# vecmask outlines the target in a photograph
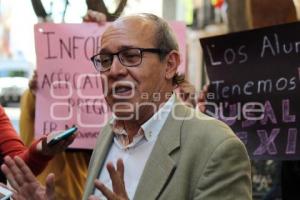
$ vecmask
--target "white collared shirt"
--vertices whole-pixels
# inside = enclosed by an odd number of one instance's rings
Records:
[[[106,166],[108,162],[112,162],[116,167],[116,162],[120,157],[123,161],[125,170],[124,175],[125,186],[129,199],[133,199],[135,193],[141,176],[143,172],[146,163],[151,153],[158,136],[174,104],[175,100],[175,95],[173,94],[165,104],[148,120],[141,126],[144,134],[139,134],[135,137],[134,137],[132,142],[126,146],[125,146],[118,140],[114,137],[114,141],[112,145],[106,158],[105,162],[98,178],[110,189],[112,190],[112,183],[108,172]],[[98,189],[93,193],[98,196],[102,199],[106,199]]]

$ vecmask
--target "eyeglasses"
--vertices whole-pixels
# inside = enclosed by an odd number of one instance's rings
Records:
[[[127,67],[135,67],[141,64],[142,63],[143,53],[146,52],[156,53],[160,55],[168,53],[167,52],[167,51],[157,48],[128,48],[115,53],[100,53],[95,55],[91,57],[91,61],[92,61],[97,71],[102,72],[104,72],[110,69],[113,62],[113,59],[116,54],[121,64]]]

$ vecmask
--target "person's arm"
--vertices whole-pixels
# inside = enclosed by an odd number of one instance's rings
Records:
[[[250,172],[251,168],[249,160],[248,155],[244,146],[241,141],[234,137],[232,137],[227,139],[220,144],[217,147],[207,163],[205,169],[203,173],[200,177],[197,186],[197,188],[193,196],[193,200],[214,200],[218,199],[227,200],[251,200],[252,198],[251,176]]]
[[[34,174],[38,174],[43,170],[47,163],[52,157],[53,156],[46,156],[38,152],[37,151],[37,145],[39,141],[37,141],[30,146],[30,148],[26,148],[13,127],[4,110],[0,105],[0,151],[3,156],[7,156],[8,155],[12,157],[13,157],[17,155],[21,157],[27,163],[34,173]]]
[[[1,154],[5,156],[8,155],[12,156],[19,155],[25,151],[27,150],[20,138],[19,138],[8,117],[5,112],[3,107],[1,105],[0,108],[0,150]]]
[[[76,136],[73,136],[50,147],[46,143],[46,136],[39,139],[31,144],[29,148],[25,146],[16,132],[8,118],[2,106],[0,106],[0,151],[3,156],[9,156],[13,157],[17,155],[22,158],[31,169],[35,175],[38,175],[46,166],[48,162],[56,153],[64,151],[65,148],[72,143]]]

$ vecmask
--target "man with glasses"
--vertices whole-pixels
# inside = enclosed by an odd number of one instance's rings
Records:
[[[90,58],[101,75],[103,87],[107,94],[105,98],[113,113],[113,117],[103,129],[101,135],[98,140],[90,162],[88,177],[83,199],[97,199],[101,198],[114,199],[170,199],[175,200],[191,199],[214,200],[251,199],[251,189],[250,162],[244,145],[225,124],[184,105],[173,92],[181,78],[176,72],[180,61],[177,41],[167,22],[151,14],[140,14],[121,18],[112,23],[103,34],[101,40],[101,48],[98,54]],[[28,171],[19,160],[7,160],[7,165],[19,180],[20,174],[26,175],[19,183],[16,190],[20,192],[24,182],[34,182]],[[16,171],[16,165],[21,169]],[[49,197],[51,187],[47,193]]]

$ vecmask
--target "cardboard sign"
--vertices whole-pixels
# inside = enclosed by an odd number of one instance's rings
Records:
[[[209,92],[207,96],[208,101],[207,106],[207,113],[212,116],[216,117],[228,124],[246,145],[250,157],[257,159],[300,159],[300,137],[299,133],[300,123],[300,92],[299,88],[300,72],[300,23],[287,24],[254,30],[235,33],[220,36],[201,39],[200,40],[204,52],[208,75],[210,80]]]
[[[38,89],[36,103],[36,114],[35,127],[36,137],[58,130],[64,130],[74,125],[78,127],[79,133],[71,148],[77,148],[92,149],[95,145],[96,139],[100,132],[102,127],[105,125],[111,115],[110,110],[106,104],[102,90],[100,75],[95,69],[89,58],[100,51],[99,39],[109,23],[103,26],[91,23],[75,24],[59,24],[46,23],[35,25],[35,42],[37,58]],[[181,52],[182,62],[178,72],[185,72],[185,25],[178,22],[172,22],[171,25],[174,29],[177,35]]]

